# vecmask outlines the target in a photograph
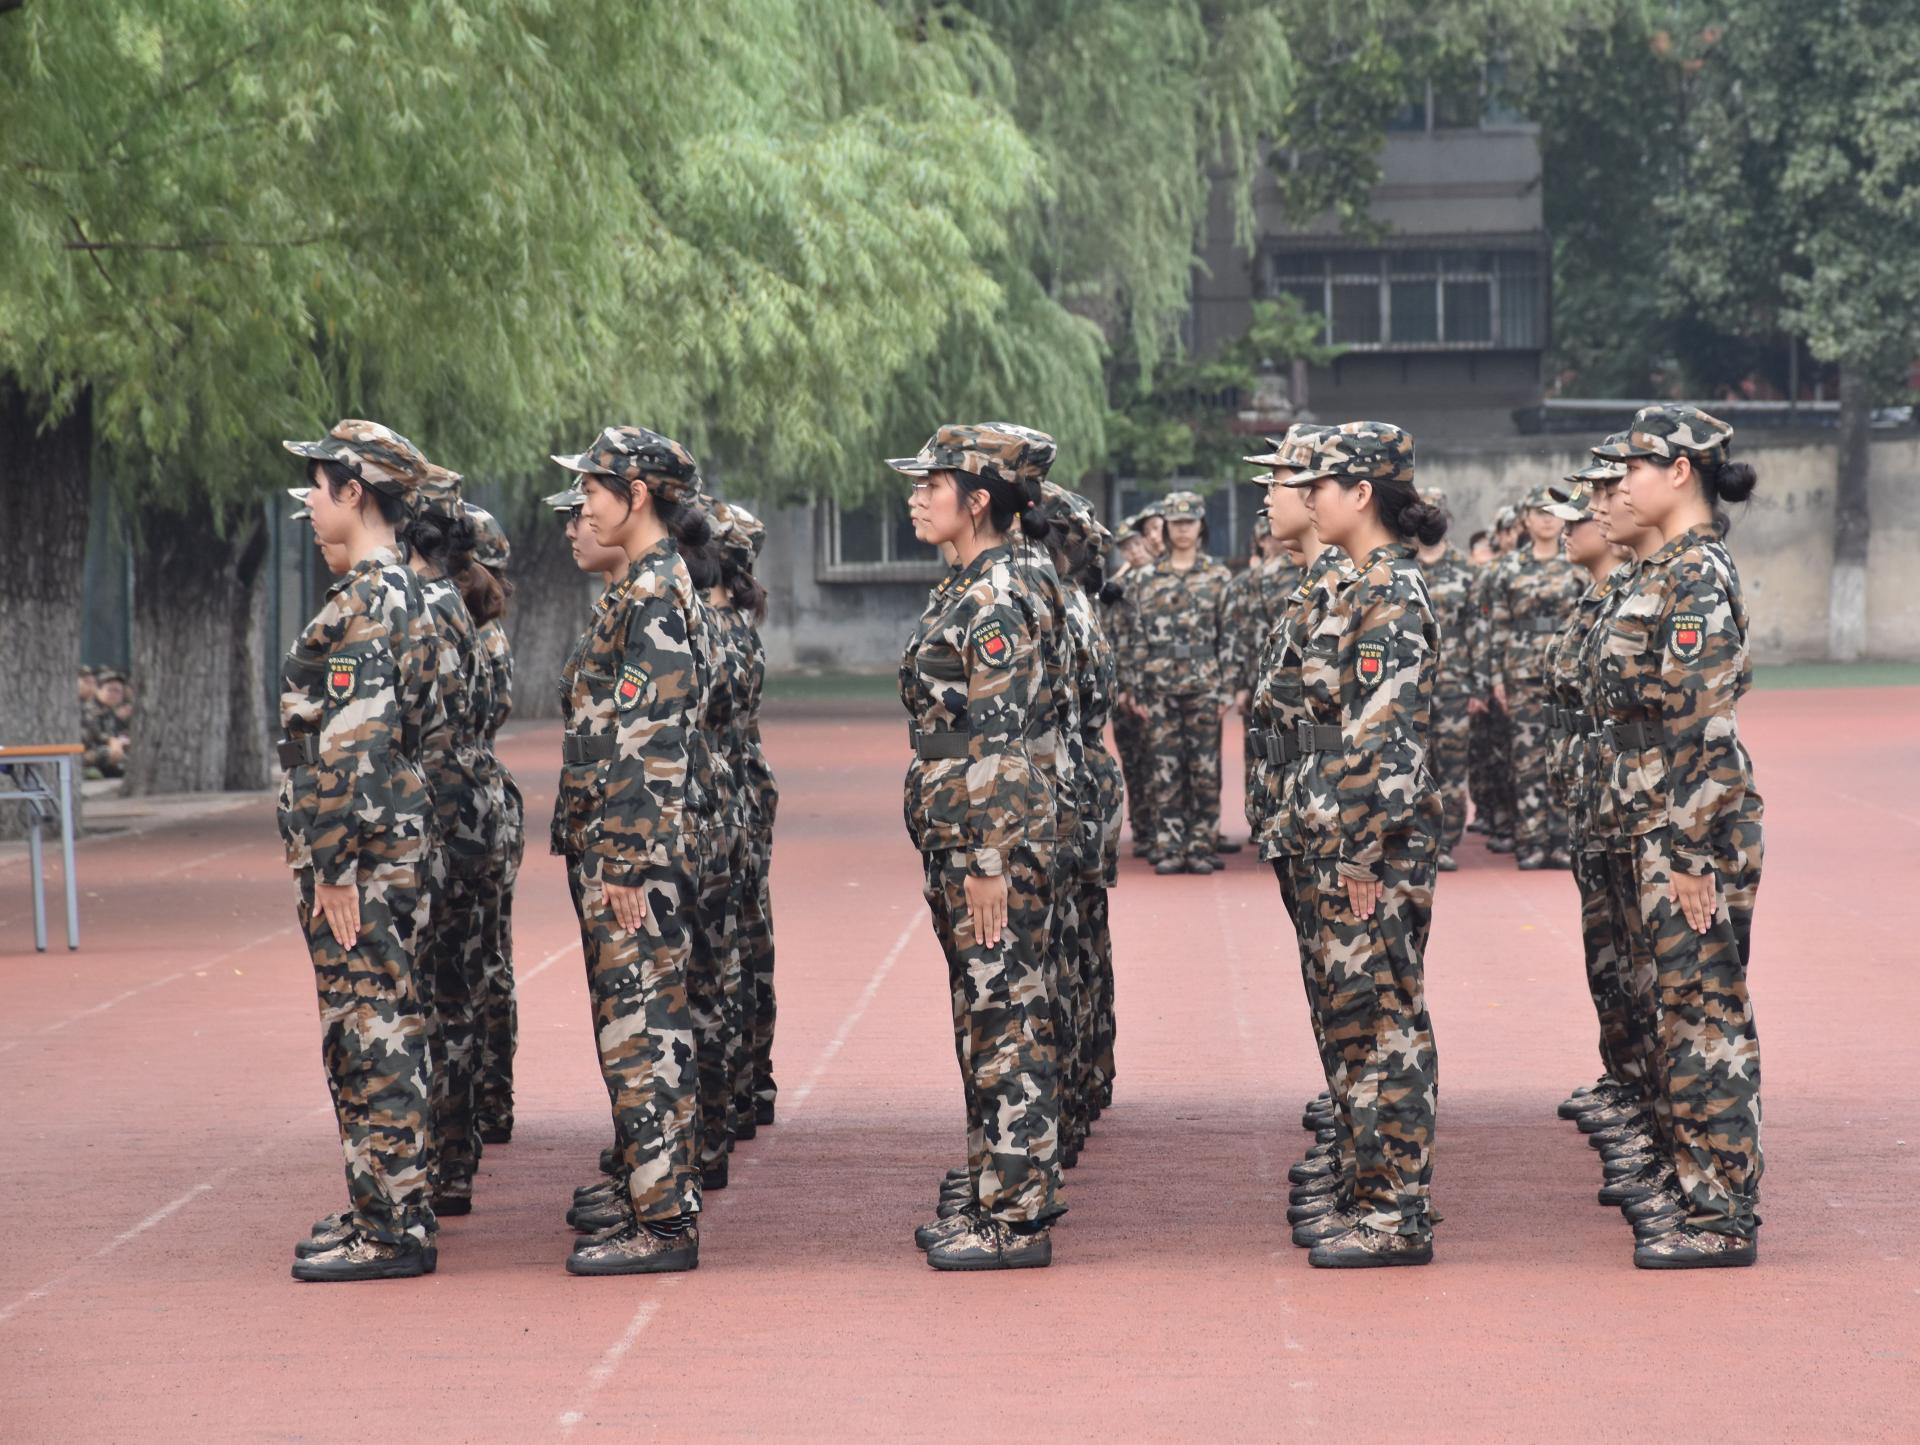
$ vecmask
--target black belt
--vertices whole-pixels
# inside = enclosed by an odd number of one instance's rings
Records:
[[[909,725],[910,741],[919,760],[948,760],[968,757],[970,752],[970,734],[951,730],[921,732]]]
[[[1608,742],[1618,751],[1638,751],[1660,745],[1663,736],[1659,723],[1651,721],[1631,723],[1608,723],[1604,729]]]
[[[1551,725],[1556,732],[1576,736],[1588,734],[1595,730],[1595,721],[1589,714],[1569,709],[1554,707],[1549,710]]]
[[[295,739],[280,739],[274,744],[281,767],[289,769],[303,765],[318,763],[318,739],[310,735]]]
[[[611,734],[597,735],[568,735],[563,738],[563,764],[572,765],[609,760],[615,756],[616,738]]]
[[[1251,729],[1248,734],[1249,747],[1270,765],[1282,766],[1310,753],[1342,750],[1344,745],[1342,730],[1338,726],[1309,723],[1303,720],[1298,722],[1290,729],[1269,730]]]

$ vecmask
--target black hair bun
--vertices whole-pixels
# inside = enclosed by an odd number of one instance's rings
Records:
[[[1428,502],[1416,500],[1402,509],[1398,519],[1403,536],[1415,540],[1422,546],[1430,546],[1442,541],[1448,529],[1448,517],[1443,509]]]
[[[1108,581],[1099,589],[1099,599],[1101,603],[1111,606],[1122,600],[1125,595],[1125,586],[1118,581]]]
[[[1720,465],[1712,477],[1712,488],[1719,500],[1734,503],[1746,501],[1754,491],[1757,481],[1755,470],[1750,463],[1729,461]]]

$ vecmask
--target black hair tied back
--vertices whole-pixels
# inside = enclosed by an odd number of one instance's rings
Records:
[[[1740,503],[1749,499],[1757,484],[1757,476],[1751,463],[1729,461],[1723,452],[1713,459],[1696,459],[1696,468],[1710,501],[1714,503]]]
[[[1448,529],[1448,518],[1443,508],[1422,500],[1410,486],[1375,484],[1374,495],[1382,522],[1395,537],[1422,546],[1434,545],[1443,539]]]
[[[703,547],[712,540],[712,528],[704,513],[684,503],[667,499],[654,494],[654,506],[662,524],[673,540],[683,548],[696,548]]]

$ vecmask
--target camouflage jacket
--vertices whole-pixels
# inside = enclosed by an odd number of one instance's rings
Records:
[[[771,829],[777,794],[761,743],[759,717],[766,671],[766,649],[751,614],[730,606],[721,611],[727,634],[727,674],[733,693],[733,713],[728,740],[729,756],[735,767],[739,822],[746,829],[757,832]]]
[[[1305,568],[1262,646],[1249,702],[1249,726],[1266,733],[1293,730],[1298,723],[1309,720],[1301,672],[1310,640],[1317,636],[1335,593],[1350,578],[1351,564],[1342,550],[1326,546]],[[1271,764],[1263,753],[1256,752],[1247,765],[1254,769],[1255,833],[1263,858],[1271,859],[1298,850],[1283,804],[1289,772],[1298,767],[1298,761],[1284,765]]]
[[[1494,654],[1494,636],[1491,623],[1495,591],[1500,582],[1502,568],[1511,554],[1502,554],[1474,570],[1469,583],[1470,611],[1469,667],[1471,696],[1489,698],[1497,675]]]
[[[589,816],[594,805],[593,781],[596,769],[590,764],[569,765],[563,761],[550,829],[550,849],[556,855],[577,858],[583,853]],[[626,577],[607,586],[593,604],[588,627],[575,642],[557,682],[563,735],[571,734],[584,719],[574,717],[575,692],[573,682],[580,669],[586,650],[596,635],[611,603],[625,591]]]
[[[1111,824],[1116,848],[1122,793],[1118,763],[1106,747],[1105,730],[1112,713],[1117,678],[1112,648],[1101,631],[1093,603],[1078,583],[1066,583],[1066,615],[1070,665],[1068,680],[1075,689],[1075,730],[1070,750],[1073,755],[1075,794],[1073,809],[1061,808],[1056,830],[1063,845],[1067,844],[1069,823],[1075,828],[1068,864],[1083,877],[1093,881],[1105,877],[1108,830]]]
[[[1542,680],[1546,674],[1548,651],[1554,636],[1561,630],[1585,590],[1585,578],[1577,567],[1558,556],[1542,561],[1534,556],[1531,544],[1522,544],[1501,565],[1492,591],[1490,615],[1492,677],[1501,682]]]
[[[1226,702],[1221,663],[1221,603],[1230,574],[1223,564],[1202,553],[1191,569],[1182,573],[1163,559],[1130,575],[1124,635],[1116,639],[1123,689],[1148,696],[1198,694]]]
[[[1301,708],[1310,724],[1337,731],[1338,744],[1319,742],[1285,773],[1281,806],[1296,843],[1288,850],[1309,856],[1336,857],[1343,877],[1373,878],[1382,859],[1425,859],[1436,853],[1442,804],[1427,770],[1427,737],[1440,639],[1423,576],[1409,546],[1396,543],[1379,547],[1341,583],[1306,635],[1297,674]]]
[[[1256,559],[1231,579],[1223,593],[1220,618],[1220,652],[1224,689],[1230,696],[1253,688],[1261,651],[1300,580],[1302,571],[1283,556],[1272,559]]]
[[[1420,562],[1440,632],[1441,650],[1435,685],[1435,705],[1455,711],[1473,694],[1474,636],[1477,616],[1473,585],[1477,573],[1463,554],[1450,544],[1443,555],[1431,563]]]
[[[494,740],[511,713],[514,666],[510,640],[498,617],[482,625],[477,635],[491,674],[492,704],[486,730],[486,745],[483,757],[483,773],[497,817],[495,863],[512,857],[516,862],[524,846],[524,802],[514,779],[498,755]]]
[[[581,799],[578,831],[565,837],[563,851],[583,857],[605,882],[631,885],[686,865],[688,797],[696,736],[706,707],[707,664],[695,647],[696,600],[690,576],[671,539],[664,539],[637,560],[603,599],[593,627],[569,660],[562,682],[569,738],[602,740],[610,755],[564,766],[561,787]]]
[[[276,814],[290,867],[313,869],[317,883],[338,886],[354,882],[360,862],[414,863],[425,860],[433,840],[432,806],[421,758],[424,740],[447,731],[438,677],[439,656],[419,581],[393,550],[384,548],[358,564],[331,589],[321,610],[301,633],[285,659],[279,717],[286,742],[308,750],[308,759],[290,765],[281,783]]]
[[[1070,641],[1066,633],[1064,585],[1047,551],[1021,542],[1010,549],[1014,580],[1024,590],[1035,621],[1035,637],[1042,668],[1043,689],[1028,719],[1028,754],[1046,778],[1058,805],[1069,809],[1073,806],[1077,728],[1076,688],[1069,674]]]
[[[1573,846],[1586,851],[1593,836],[1594,789],[1597,778],[1597,740],[1587,712],[1587,675],[1592,659],[1588,643],[1596,630],[1607,625],[1616,602],[1623,568],[1589,587],[1566,624],[1549,645],[1546,681],[1555,715],[1548,733],[1548,782],[1565,813]],[[1568,715],[1576,715],[1585,720],[1570,729],[1566,724]]]
[[[496,791],[490,787],[489,726],[493,711],[492,670],[457,586],[449,578],[422,578],[422,594],[437,637],[440,688],[449,725],[442,746],[429,746],[423,755],[436,821],[436,831],[450,871],[457,876],[474,876],[484,871],[497,846]]]
[[[1663,832],[1679,869],[1695,876],[1728,866],[1724,830],[1736,818],[1758,816],[1751,766],[1735,724],[1735,705],[1751,684],[1747,615],[1733,558],[1712,530],[1703,526],[1675,538],[1646,560],[1622,596],[1599,647],[1596,689],[1603,734],[1600,761],[1621,827],[1632,836]],[[1622,737],[1621,728],[1639,725],[1652,736]]]
[[[950,758],[913,758],[906,776],[904,806],[908,834],[921,853],[965,852],[968,871],[980,877],[1001,875],[1009,850],[1021,845],[1051,845],[1055,838],[1054,805],[1047,778],[1029,754],[1030,720],[1046,689],[1030,590],[1017,581],[1010,547],[987,549],[937,586],[900,663],[900,690],[915,738],[940,734],[964,747],[963,755]]]
[[[511,646],[504,625],[497,618],[482,625],[478,631],[480,645],[491,675],[491,692],[492,706],[486,730],[488,738],[496,736],[511,714],[513,703],[513,682],[514,672]]]
[[[690,772],[686,802],[691,825],[708,832],[738,826],[741,821],[737,779],[729,746],[735,699],[730,676],[729,628],[721,612],[706,596],[695,594],[692,644],[700,686],[699,725],[688,738]]]

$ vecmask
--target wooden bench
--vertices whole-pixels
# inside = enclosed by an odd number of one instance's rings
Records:
[[[42,829],[50,814],[58,815],[63,855],[68,949],[78,949],[79,935],[73,828],[74,771],[85,751],[79,744],[44,745],[0,745],[0,803],[21,802],[29,809],[29,862],[32,873],[33,911],[36,950],[44,952],[47,946],[43,869]],[[51,786],[42,773],[52,767],[56,781]]]

